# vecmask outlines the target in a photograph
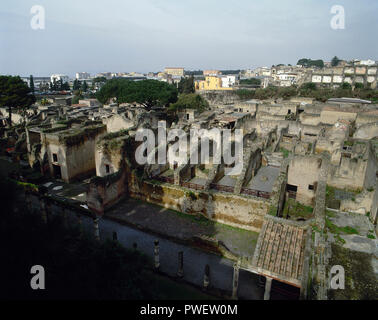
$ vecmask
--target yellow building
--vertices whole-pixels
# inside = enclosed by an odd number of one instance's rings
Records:
[[[227,87],[222,87],[222,81],[221,77],[213,76],[206,76],[204,81],[200,81],[196,82],[195,89],[200,91],[203,90],[233,90],[233,88]]]
[[[174,76],[178,76],[183,77],[185,73],[184,70],[184,68],[173,68],[167,67],[164,72],[167,74]]]

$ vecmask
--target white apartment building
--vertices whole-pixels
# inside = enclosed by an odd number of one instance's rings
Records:
[[[221,77],[222,82],[222,86],[223,88],[227,88],[231,87],[235,85],[238,79],[239,78],[235,75],[225,75]]]
[[[53,82],[54,82],[54,80],[57,82],[61,80],[62,80],[63,84],[64,83],[69,81],[69,77],[67,75],[59,74],[53,74],[52,76],[51,74],[50,81]]]
[[[86,72],[77,72],[76,75],[76,79],[79,80],[86,80],[90,79],[90,74]]]

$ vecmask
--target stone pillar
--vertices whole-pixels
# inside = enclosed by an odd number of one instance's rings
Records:
[[[159,240],[155,240],[154,243],[154,264],[155,270],[159,270],[160,266],[159,249]]]
[[[266,277],[265,291],[264,294],[264,300],[270,300],[270,295],[272,282],[272,278]]]
[[[234,263],[233,283],[232,295],[232,299],[237,299],[238,284],[239,276],[239,269],[240,267],[238,263]]]
[[[118,239],[117,232],[113,231],[113,241],[117,241]]]
[[[94,225],[94,233],[95,239],[99,241],[100,239],[99,225],[98,221],[99,223],[99,218],[95,217],[97,218],[93,219]]]
[[[178,269],[177,276],[180,278],[182,278],[184,275],[183,256],[183,251],[179,251],[181,252],[178,252]]]
[[[209,287],[210,281],[210,266],[207,264],[205,267],[205,271],[204,275],[203,286],[205,290]]]

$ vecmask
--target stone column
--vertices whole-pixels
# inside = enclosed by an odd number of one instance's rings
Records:
[[[178,270],[177,275],[179,278],[183,278],[184,274],[183,257],[183,251],[179,251],[181,252],[178,252]]]
[[[270,295],[272,282],[272,278],[266,277],[265,291],[264,294],[264,300],[270,300]]]
[[[99,223],[99,218],[95,217],[97,218],[93,219],[94,225],[94,233],[95,239],[99,241],[100,239],[99,225],[98,221]]]
[[[160,266],[159,249],[159,240],[155,240],[154,243],[154,264],[155,270],[159,270]]]
[[[239,269],[240,267],[238,263],[234,263],[233,283],[232,298],[233,299],[237,299],[238,284],[239,274]]]
[[[205,270],[203,284],[205,290],[209,287],[210,281],[210,266],[208,264],[205,266]]]

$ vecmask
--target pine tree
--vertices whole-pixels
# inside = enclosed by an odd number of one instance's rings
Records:
[[[33,75],[30,75],[30,89],[33,94],[34,94],[35,90],[34,83]]]

